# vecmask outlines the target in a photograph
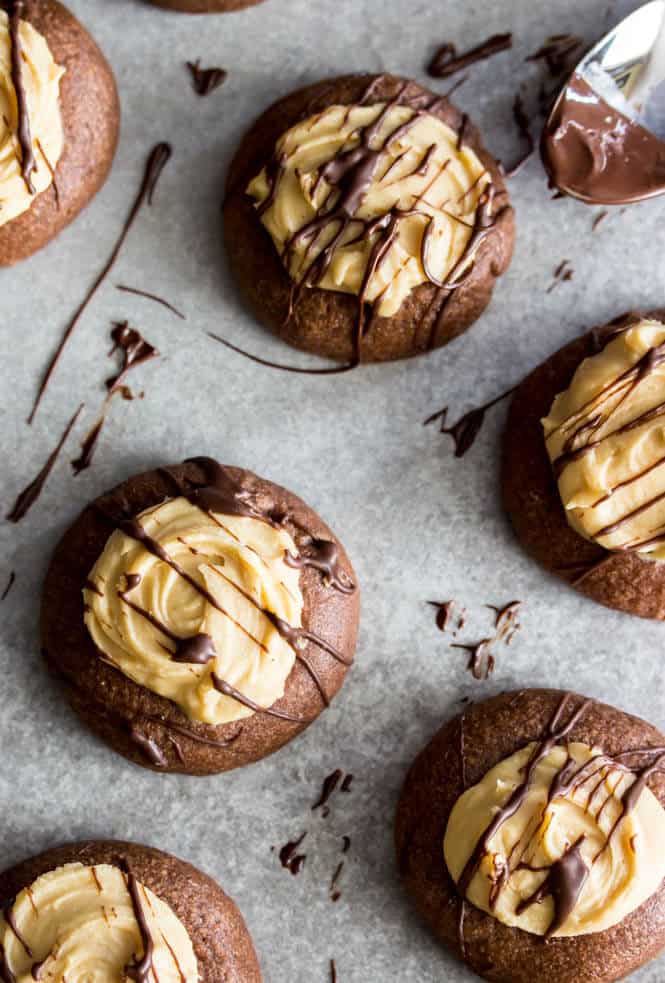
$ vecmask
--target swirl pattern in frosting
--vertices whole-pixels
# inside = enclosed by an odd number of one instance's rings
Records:
[[[665,875],[665,811],[644,781],[650,769],[662,767],[665,748],[629,753],[614,760],[586,744],[575,742],[544,747],[533,743],[497,764],[478,783],[461,794],[452,811],[445,831],[444,852],[446,865],[464,898],[503,923],[542,936],[576,936],[605,930],[619,923],[658,890]],[[641,759],[643,768],[635,772],[628,766]]]
[[[134,681],[176,703],[191,720],[218,725],[245,718],[255,712],[251,707],[269,708],[281,698],[296,657],[295,641],[289,633],[302,627],[303,598],[299,584],[300,570],[284,561],[299,553],[288,531],[252,516],[220,514],[200,508],[181,496],[142,512],[136,521],[112,532],[84,588],[85,623],[101,657]],[[234,690],[244,701],[231,695]]]
[[[581,535],[608,550],[630,551],[652,560],[665,560],[665,325],[653,320],[644,320],[612,336],[601,352],[581,362],[568,388],[557,396],[543,424],[547,449],[558,483],[559,492],[569,524]]]
[[[198,976],[197,961],[189,934],[170,906],[134,878],[117,867],[106,864],[87,866],[80,863],[70,863],[44,874],[22,891],[0,919],[0,957],[3,961],[3,980],[18,983],[61,983],[106,983],[126,979],[164,983],[196,983]]]
[[[292,127],[279,138],[272,161],[250,183],[247,190],[294,283],[354,294],[373,305],[379,316],[392,316],[414,287],[427,282],[453,289],[473,261],[473,245],[492,224],[491,177],[473,150],[463,144],[462,136],[433,114],[396,103],[334,105]]]
[[[27,21],[21,20],[19,26],[22,83],[26,98],[30,133],[36,165],[30,180],[35,192],[31,194],[22,174],[20,145],[18,136],[19,116],[17,97],[12,75],[12,46],[7,12],[0,9],[0,227],[28,210],[35,196],[49,188],[53,181],[53,173],[63,151],[64,137],[60,106],[60,80],[65,70],[56,63],[45,39]]]

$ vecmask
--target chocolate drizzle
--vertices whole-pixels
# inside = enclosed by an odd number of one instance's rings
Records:
[[[152,150],[147,161],[141,185],[119,236],[106,263],[71,318],[49,363],[39,384],[36,396],[27,423],[32,423],[46,389],[68,341],[87,307],[116,263],[126,239],[137,217],[145,203],[151,206],[156,186],[163,169],[171,155],[172,149],[169,143],[159,143]]]
[[[15,523],[20,521],[27,513],[38,498],[77,419],[82,409],[84,404],[80,405],[67,424],[57,444],[36,476],[18,496],[11,510],[7,513],[6,518],[10,521]]]
[[[585,809],[590,810],[595,798],[613,771],[621,772],[620,776],[594,814],[597,820],[616,793],[622,776],[633,776],[633,781],[621,794],[619,815],[609,830],[604,843],[593,857],[590,867],[580,852],[586,836],[582,835],[564,851],[561,857],[548,867],[534,867],[523,859],[531,843],[521,843],[521,856],[495,859],[496,876],[490,894],[490,908],[494,908],[501,892],[515,870],[522,869],[546,873],[545,878],[535,891],[517,906],[517,915],[550,895],[554,905],[554,914],[546,933],[548,939],[559,931],[575,908],[593,865],[609,846],[622,823],[634,810],[651,777],[665,772],[665,747],[655,746],[632,749],[611,756],[599,752],[580,765],[568,752],[564,763],[552,780],[542,815],[556,798],[565,796],[599,776],[588,795]],[[490,842],[503,825],[517,813],[524,803],[532,786],[537,768],[564,739],[569,737],[593,701],[583,700],[565,717],[574,694],[566,693],[562,697],[542,739],[537,743],[526,766],[522,770],[523,778],[503,805],[499,807],[474,848],[456,884],[460,898],[465,899],[470,885],[483,859],[490,851]],[[642,759],[646,757],[646,763],[636,767],[628,766],[626,759]],[[464,761],[463,722],[460,728],[460,756]]]
[[[462,457],[472,446],[483,424],[486,412],[513,393],[516,387],[511,388],[485,404],[469,411],[450,426],[447,426],[448,405],[426,418],[423,425],[427,425],[440,420],[439,432],[451,436],[453,440],[455,449],[455,457]]]
[[[216,657],[216,652],[213,640],[208,634],[200,633],[188,638],[178,640],[174,654],[171,656],[174,662],[202,665],[204,665]]]
[[[186,321],[186,315],[168,301],[161,297],[153,293],[137,288],[121,284],[116,284],[116,289],[122,292],[134,295],[148,299],[166,308],[179,318]]]
[[[427,73],[434,78],[445,78],[477,62],[488,58],[512,47],[512,33],[504,33],[491,36],[483,42],[464,53],[458,55],[456,46],[452,43],[446,42],[438,48],[427,67]]]
[[[305,723],[310,722],[309,718],[301,717],[273,707],[262,707],[236,689],[231,684],[221,679],[214,671],[211,675],[211,680],[213,685],[216,690],[224,695],[232,698],[254,712],[259,713],[264,713],[270,716],[290,722],[299,723]]]
[[[286,565],[296,569],[301,569],[309,567],[318,571],[323,575],[324,583],[345,594],[351,594],[356,590],[356,586],[339,566],[339,548],[335,542],[313,538],[304,547],[305,551],[295,557],[287,551],[284,558]]]
[[[193,62],[190,61],[186,62],[186,66],[190,73],[193,87],[197,94],[201,96],[206,96],[222,85],[226,79],[228,75],[227,71],[218,67],[213,67],[205,69],[200,67],[200,58]]]
[[[126,867],[127,888],[130,896],[135,917],[140,931],[143,948],[143,955],[140,961],[134,965],[130,965],[125,968],[126,975],[137,983],[150,983],[150,975],[156,976],[153,964],[154,942],[140,896],[140,889],[137,879],[130,870]]]
[[[32,142],[27,96],[23,76],[23,59],[20,32],[20,22],[24,15],[25,9],[24,0],[10,0],[9,9],[9,30],[11,50],[11,77],[16,96],[18,121],[17,130],[17,135],[21,151],[21,158],[20,163],[23,180],[30,195],[35,195],[35,188],[32,181],[32,174],[37,168]]]

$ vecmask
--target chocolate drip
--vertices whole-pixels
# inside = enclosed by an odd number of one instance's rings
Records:
[[[122,363],[120,371],[106,380],[106,386],[110,395],[120,387],[122,382],[129,371],[139,365],[158,356],[159,352],[148,342],[142,336],[139,331],[130,327],[127,321],[116,323],[111,332],[111,337],[113,341],[113,346],[110,355],[119,349],[122,354]]]
[[[324,779],[320,795],[312,807],[312,811],[325,807],[338,785],[344,774],[341,769],[336,769]]]
[[[530,789],[538,766],[564,738],[570,734],[591,704],[589,700],[583,701],[571,714],[567,723],[561,723],[572,694],[566,693],[562,698],[547,728],[546,736],[536,747],[526,767],[524,780],[515,789],[506,802],[498,811],[482,835],[471,854],[457,882],[457,889],[461,896],[465,898],[469,886],[481,862],[489,847],[489,843],[506,821],[516,814],[523,804]]]
[[[483,424],[486,412],[513,393],[516,387],[511,388],[482,406],[470,410],[450,426],[446,426],[448,411],[448,405],[430,416],[424,421],[424,425],[428,425],[436,421],[440,421],[439,432],[451,436],[455,447],[455,457],[462,457],[472,446]]]
[[[4,601],[8,595],[14,583],[16,578],[16,574],[14,570],[12,570],[9,575],[6,585],[0,596],[0,601]]]
[[[39,384],[36,396],[27,422],[32,423],[45,391],[67,343],[87,307],[114,266],[131,229],[144,203],[151,205],[158,180],[165,165],[171,156],[172,148],[168,143],[160,143],[155,146],[148,157],[141,185],[116,243],[106,263],[71,318],[67,326]]]
[[[204,633],[200,633],[188,638],[178,640],[174,654],[172,656],[173,662],[204,665],[216,657],[216,652],[213,640],[210,635]]]
[[[455,600],[443,601],[445,602],[430,601],[426,602],[437,610],[436,617],[436,626],[441,632],[445,633],[451,625],[454,617],[454,613],[459,604]],[[463,627],[464,623],[465,608],[461,608],[457,620],[456,628],[453,630],[453,634]]]
[[[186,321],[186,315],[165,299],[153,293],[137,288],[121,284],[116,284],[116,289],[120,291],[142,297],[150,300],[166,308],[179,318]]]
[[[548,896],[552,897],[554,904],[554,915],[546,934],[546,938],[552,937],[562,926],[575,908],[590,872],[581,853],[581,847],[585,837],[581,836],[561,857],[552,864],[545,880],[533,894],[521,902],[516,909],[518,915],[534,904]]]
[[[25,12],[25,5],[24,0],[11,0],[9,7],[9,30],[11,50],[11,77],[16,96],[18,121],[17,135],[21,151],[21,173],[29,195],[35,195],[35,190],[32,180],[32,174],[37,168],[32,142],[27,96],[23,76],[23,60],[20,33],[20,22]]]
[[[18,496],[11,510],[7,513],[6,517],[9,521],[17,523],[24,517],[38,498],[77,419],[83,407],[83,402],[71,418],[64,430],[56,446],[47,459],[44,465],[35,477]]]
[[[302,868],[306,859],[306,855],[297,853],[298,849],[308,834],[304,831],[299,838],[293,841],[289,841],[280,849],[279,856],[280,861],[283,867],[288,870],[294,875],[298,874]]]
[[[462,54],[458,54],[456,47],[453,43],[448,42],[441,45],[434,55],[427,67],[427,73],[434,78],[445,78],[477,62],[488,58],[512,47],[512,33],[507,33],[493,35],[475,47]]]
[[[236,689],[231,684],[221,679],[214,671],[211,675],[211,681],[216,690],[226,696],[230,697],[249,709],[257,713],[264,713],[270,716],[287,721],[297,723],[309,723],[309,719],[291,714],[286,711],[279,710],[272,707],[262,707]]]
[[[201,96],[206,96],[222,85],[226,79],[228,75],[227,71],[218,67],[213,67],[205,69],[200,67],[200,58],[193,62],[189,61],[185,63],[190,73],[194,90]]]
[[[127,886],[130,896],[135,917],[139,927],[143,948],[143,956],[137,964],[126,967],[125,971],[128,977],[138,983],[150,983],[150,975],[156,976],[153,962],[154,942],[141,900],[138,881],[128,867],[126,870]]]
[[[339,549],[336,543],[330,541],[313,538],[305,547],[306,551],[295,557],[287,551],[284,557],[286,565],[296,569],[309,567],[321,572],[325,583],[344,594],[351,594],[356,590],[356,586],[340,568],[339,559]]]

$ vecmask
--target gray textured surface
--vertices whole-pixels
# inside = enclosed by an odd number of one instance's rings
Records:
[[[576,688],[665,725],[661,648],[664,628],[604,610],[545,576],[519,549],[498,506],[498,444],[505,409],[493,410],[474,449],[461,462],[453,459],[449,439],[421,426],[424,417],[448,401],[454,415],[504,390],[565,340],[629,307],[663,305],[665,199],[614,213],[592,234],[593,211],[572,201],[551,201],[536,160],[510,183],[519,220],[516,256],[485,317],[466,337],[422,360],[369,368],[331,379],[283,375],[249,363],[206,339],[212,329],[268,357],[307,362],[266,335],[243,310],[223,264],[218,215],[225,168],[242,131],[273,97],[330,73],[388,69],[423,79],[422,66],[438,38],[469,47],[495,31],[514,30],[515,48],[473,68],[457,102],[479,122],[490,148],[508,160],[518,151],[510,108],[518,80],[536,86],[542,73],[522,60],[550,33],[570,30],[592,40],[611,22],[607,0],[382,0],[276,0],[228,17],[188,18],[128,0],[71,0],[70,6],[93,30],[117,71],[124,114],[121,144],[110,182],[85,214],[41,255],[0,275],[5,392],[2,408],[3,513],[43,461],[80,399],[87,407],[39,503],[19,526],[1,523],[0,581],[15,567],[17,582],[2,606],[0,665],[0,816],[0,866],[66,838],[115,836],[147,841],[192,861],[215,876],[239,902],[254,936],[268,983],[328,980],[328,959],[337,959],[340,983],[371,980],[460,981],[472,978],[437,948],[402,897],[394,871],[391,832],[396,796],[409,761],[464,694],[479,699],[502,688],[538,684]],[[85,502],[135,470],[196,453],[212,454],[287,485],[314,505],[345,541],[363,585],[363,619],[356,667],[333,707],[300,739],[272,759],[227,776],[199,780],[144,773],[113,754],[81,728],[42,669],[37,646],[38,595],[51,548]],[[176,152],[160,183],[155,206],[140,218],[116,271],[80,324],[32,430],[24,424],[38,375],[67,318],[113,243],[151,144],[170,139]],[[136,371],[133,383],[147,395],[131,404],[115,400],[92,469],[75,478],[68,465],[102,401],[110,320],[132,319],[164,356]],[[481,605],[524,599],[523,631],[501,654],[491,683],[473,683],[463,659],[435,629],[427,597],[457,597],[472,612],[466,638],[480,639],[492,621]],[[205,100],[193,95],[182,62],[197,57],[229,69],[227,85]],[[338,795],[327,821],[309,812],[323,777],[337,766],[356,774],[350,795]],[[298,879],[281,869],[271,848],[308,829],[308,863]],[[188,313],[184,324],[150,303],[115,292],[116,281],[160,292]],[[343,833],[353,837],[336,906],[327,897]],[[570,258],[576,277],[546,294],[556,264]],[[663,959],[633,978],[654,983],[665,976]],[[636,5],[615,3],[616,15]]]

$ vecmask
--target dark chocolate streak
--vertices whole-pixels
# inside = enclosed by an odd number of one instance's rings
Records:
[[[16,574],[14,570],[12,570],[9,575],[6,585],[0,597],[0,601],[4,601],[8,595],[14,583],[16,578]]]
[[[427,426],[436,421],[440,421],[439,432],[451,436],[453,440],[455,457],[462,457],[472,446],[483,424],[486,412],[513,393],[517,387],[511,388],[485,404],[469,411],[450,426],[446,426],[447,422],[448,406],[432,414],[424,420],[423,425]]]
[[[40,382],[27,422],[32,423],[43,396],[64,349],[85,310],[114,266],[126,239],[144,203],[151,205],[156,185],[164,167],[171,155],[172,149],[169,143],[160,143],[155,146],[148,157],[141,185],[118,238],[106,263],[71,318],[50,361]]]
[[[169,310],[179,318],[186,321],[186,315],[168,301],[157,295],[148,291],[122,284],[116,284],[116,289],[120,291],[148,299],[164,307]]]
[[[38,498],[51,472],[72,428],[76,421],[82,409],[84,404],[80,405],[66,426],[56,446],[47,459],[44,465],[35,477],[18,496],[11,510],[7,513],[6,518],[10,521],[16,523],[24,517]]]
[[[558,797],[565,796],[600,774],[599,779],[588,795],[585,809],[589,810],[597,794],[612,771],[634,776],[634,782],[622,793],[620,813],[607,835],[605,842],[592,859],[592,866],[608,847],[624,819],[633,812],[651,776],[665,772],[665,747],[655,746],[631,749],[611,757],[602,753],[597,754],[581,765],[568,754],[563,765],[555,775],[550,786],[544,810]],[[585,839],[583,834],[549,867],[532,867],[521,859],[528,851],[530,843],[523,847],[521,856],[515,862],[511,855],[499,871],[490,895],[490,908],[494,907],[502,890],[515,869],[526,869],[546,872],[546,877],[533,894],[518,905],[517,915],[549,895],[553,898],[554,914],[546,933],[547,939],[558,932],[575,907],[586,882],[590,870],[581,854],[581,847]],[[530,789],[538,766],[573,731],[593,701],[584,700],[570,714],[567,723],[563,723],[564,714],[573,694],[565,693],[562,698],[546,730],[546,734],[537,744],[523,772],[524,778],[496,813],[473,850],[457,882],[458,894],[463,900],[483,858],[488,853],[490,842],[504,823],[517,813],[523,804]],[[596,813],[597,820],[618,789],[618,780]],[[629,767],[623,759],[648,758],[642,767]],[[462,761],[464,753],[462,723],[460,750]]]
[[[32,173],[37,167],[32,144],[29,112],[26,91],[23,79],[22,50],[20,35],[20,20],[24,17],[25,9],[24,0],[11,0],[9,7],[9,28],[11,51],[11,76],[16,95],[17,105],[17,135],[21,151],[21,173],[29,195],[35,195],[35,190],[32,180]]]
[[[206,96],[222,85],[226,79],[228,74],[226,70],[218,67],[213,67],[205,69],[200,67],[200,61],[198,58],[195,62],[187,61],[186,66],[190,73],[194,90],[201,96]]]
[[[275,363],[251,354],[214,334],[208,335],[234,351],[260,364],[285,371],[304,374],[325,375],[345,373],[362,363],[362,340],[372,327],[374,309],[366,325],[367,292],[372,279],[399,233],[399,223],[404,218],[416,215],[428,222],[423,235],[422,262],[425,275],[437,291],[422,320],[432,317],[428,348],[434,346],[438,317],[453,292],[469,279],[476,251],[509,206],[504,206],[492,215],[496,194],[495,186],[490,183],[479,199],[474,227],[459,262],[443,282],[435,278],[427,266],[427,247],[433,222],[428,214],[394,205],[385,215],[363,220],[358,213],[384,155],[394,141],[404,136],[419,119],[446,100],[441,96],[414,99],[404,96],[408,83],[404,83],[374,121],[354,131],[356,145],[349,149],[342,148],[320,168],[315,188],[320,180],[325,180],[332,190],[317,213],[285,242],[282,259],[287,271],[292,250],[299,244],[306,244],[305,261],[324,230],[334,228],[335,232],[329,244],[313,257],[299,274],[299,281],[292,280],[286,324],[290,319],[304,289],[319,286],[329,268],[344,237],[351,226],[361,226],[354,242],[371,242],[371,249],[358,295],[358,310],[353,339],[353,358],[345,365],[320,369],[307,369]],[[285,166],[285,158],[274,155],[265,167],[269,188],[268,197],[256,208],[259,216],[273,204]],[[410,108],[414,115],[387,135],[379,146],[373,146],[389,111],[400,104]],[[412,174],[423,174],[433,152],[431,146],[414,168]],[[371,82],[360,101],[360,105],[367,105],[372,99],[379,77]],[[469,119],[463,115],[457,145],[462,145]],[[467,268],[465,275],[459,279],[460,271]]]
[[[494,35],[466,52],[458,55],[456,47],[453,43],[448,42],[441,45],[432,58],[427,68],[427,73],[431,76],[437,78],[445,78],[477,62],[488,58],[512,47],[512,33],[504,33]]]
[[[140,897],[138,881],[127,866],[126,870],[127,886],[135,916],[140,931],[143,948],[143,955],[140,961],[125,968],[126,975],[137,983],[150,983],[151,973],[156,979],[156,973],[153,965],[154,941],[148,924]]]

